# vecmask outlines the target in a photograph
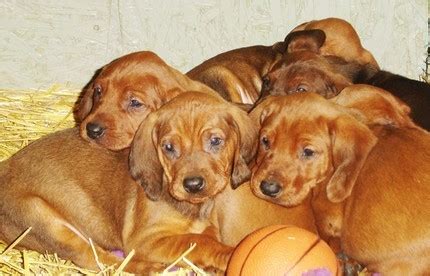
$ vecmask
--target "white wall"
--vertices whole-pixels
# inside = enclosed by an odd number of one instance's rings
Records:
[[[230,49],[257,44],[268,45],[280,40],[296,25],[309,20],[334,16],[346,19],[355,26],[365,47],[371,51],[383,68],[415,78],[420,74],[424,63],[427,41],[427,0],[421,0],[257,0],[141,0],[42,0],[0,0],[0,89],[45,88],[55,83],[66,84],[73,87],[80,87],[88,81],[95,70],[115,58],[130,52],[146,49],[155,51],[171,65],[185,72],[209,57]]]

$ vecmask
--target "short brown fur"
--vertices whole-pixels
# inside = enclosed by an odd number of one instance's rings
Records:
[[[387,92],[373,91],[371,87],[359,86],[356,91],[351,88],[343,98],[342,93],[330,102],[313,93],[308,93],[274,98],[270,97],[253,111],[252,116],[257,120],[261,120],[262,129],[260,135],[266,135],[271,143],[270,149],[260,148],[251,181],[253,192],[259,197],[287,207],[299,204],[310,195],[319,233],[326,239],[336,237],[341,238],[341,245],[346,254],[367,266],[371,270],[387,275],[422,275],[430,273],[430,217],[428,195],[430,191],[430,134],[413,124],[408,116],[408,107]],[[268,196],[261,189],[261,182],[266,178],[280,185],[281,189],[276,195]]]
[[[9,243],[30,226],[34,229],[20,242],[20,246],[42,252],[57,253],[60,257],[72,260],[76,264],[85,268],[98,269],[88,239],[94,242],[100,262],[108,265],[119,264],[122,260],[113,254],[113,250],[120,250],[127,254],[134,248],[137,252],[124,270],[145,275],[152,271],[160,271],[188,249],[191,243],[197,243],[197,247],[186,257],[202,268],[213,268],[223,271],[226,267],[232,248],[223,244],[209,231],[212,227],[206,218],[165,194],[162,200],[154,202],[147,198],[143,189],[130,176],[128,170],[128,151],[111,152],[99,146],[88,143],[80,138],[77,129],[69,129],[45,136],[26,147],[4,162],[0,164],[0,221],[0,239]]]

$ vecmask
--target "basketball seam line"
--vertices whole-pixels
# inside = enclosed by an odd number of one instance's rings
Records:
[[[292,226],[285,226],[283,227],[282,227],[265,235],[264,237],[260,238],[260,240],[255,244],[254,245],[249,251],[245,259],[242,264],[239,275],[242,275],[243,269],[244,268],[247,261],[251,253],[257,246],[258,245],[266,238],[271,235],[277,232],[286,228],[290,228]]]
[[[287,274],[296,267],[311,250],[320,243],[321,240],[318,236],[317,238],[314,242],[302,255],[296,262],[285,274],[285,275]]]

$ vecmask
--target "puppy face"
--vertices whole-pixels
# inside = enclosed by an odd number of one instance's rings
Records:
[[[326,187],[327,197],[334,202],[342,201],[349,195],[359,171],[368,153],[375,143],[375,139],[367,127],[355,121],[353,117],[343,112],[341,107],[327,101],[315,93],[306,93],[283,97],[269,97],[254,109],[251,114],[251,118],[261,123],[261,129],[259,138],[260,142],[254,167],[252,169],[251,185],[254,193],[262,198],[287,207],[295,206],[303,202],[309,195],[313,188],[322,183],[328,183]]]
[[[261,128],[259,136],[259,145],[255,162],[252,172],[251,184],[253,192],[260,197],[288,207],[295,206],[301,203],[308,195],[311,189],[324,179],[332,169],[329,152],[330,148],[330,141],[325,139],[328,134],[328,129],[324,119],[312,116],[312,110],[303,110],[298,107],[301,103],[296,107],[283,97],[276,100],[272,98],[268,99],[251,112],[251,117],[261,122]],[[303,119],[293,122],[288,118],[293,114],[297,113],[304,114]]]
[[[151,112],[160,107],[163,103],[175,95],[175,84],[171,77],[172,73],[169,67],[157,56],[150,52],[137,52],[122,57],[105,66],[87,87],[81,99],[75,108],[76,119],[80,126],[80,134],[85,139],[99,144],[111,150],[117,150],[129,147],[140,122]]]
[[[133,177],[141,182],[150,198],[157,200],[165,188],[174,198],[180,201],[187,201],[193,203],[200,203],[217,194],[230,184],[237,185],[249,179],[250,173],[245,161],[250,159],[251,152],[247,149],[251,147],[256,137],[256,130],[245,112],[220,98],[196,92],[191,92],[179,96],[148,117],[143,123],[137,134],[131,150],[130,166]]]
[[[310,51],[299,51],[288,54],[281,60],[273,66],[272,70],[263,78],[263,84],[260,96],[265,97],[269,95],[290,95],[296,93],[311,92],[315,92],[327,98],[331,98],[335,96],[345,87],[351,84],[351,81],[342,75],[337,73],[330,62],[330,58],[324,57]]]
[[[200,119],[191,121],[181,112],[176,120],[167,121],[158,125],[155,141],[157,148],[158,157],[163,167],[169,186],[169,191],[173,196],[179,200],[185,200],[195,203],[220,192],[230,180],[234,155],[234,148],[238,146],[238,138],[229,121],[232,119],[222,115],[218,116],[214,114],[198,114]]]

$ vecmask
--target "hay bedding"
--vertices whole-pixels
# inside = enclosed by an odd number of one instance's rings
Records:
[[[5,160],[17,151],[31,142],[49,133],[74,126],[72,108],[80,92],[79,90],[65,89],[58,85],[54,85],[46,90],[0,90],[0,161]],[[102,264],[99,265],[100,270],[96,271],[84,269],[75,265],[70,261],[60,259],[54,252],[39,252],[28,250],[18,250],[19,243],[31,229],[29,228],[11,244],[7,245],[0,240],[0,275],[133,275],[122,271],[133,256],[133,251],[125,258],[123,262],[115,267],[106,267]],[[162,272],[153,274],[158,275],[180,276],[193,275],[208,275],[204,271],[197,267],[185,257],[196,246],[192,244],[190,248],[182,255]]]
[[[46,134],[62,129],[74,126],[72,108],[79,94],[79,90],[63,90],[59,85],[54,85],[49,89],[44,91],[30,90],[0,90],[0,161],[6,159],[21,148],[25,146],[30,142],[37,139]]]

